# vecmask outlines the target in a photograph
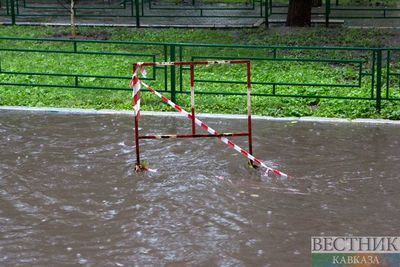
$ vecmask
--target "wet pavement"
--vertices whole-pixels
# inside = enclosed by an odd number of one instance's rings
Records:
[[[261,171],[249,169],[244,158],[215,139],[169,140],[149,140],[141,142],[142,156],[157,173],[134,173],[133,117],[125,115],[78,115],[36,112],[2,111],[0,118],[0,266],[30,265],[42,266],[78,265],[91,266],[158,266],[171,264],[175,266],[310,266],[310,238],[316,235],[372,235],[387,236],[398,235],[398,222],[400,218],[399,183],[400,173],[399,126],[348,123],[282,122],[254,120],[253,125],[255,155],[295,177],[290,180],[280,180],[264,176]],[[141,122],[142,132],[157,134],[189,131],[191,124],[183,119],[142,116]],[[242,131],[246,124],[241,120],[203,119],[219,131]],[[246,146],[245,140],[237,137],[237,143]]]

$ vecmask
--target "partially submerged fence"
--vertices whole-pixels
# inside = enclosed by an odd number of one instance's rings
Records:
[[[163,43],[57,39],[0,37],[0,85],[5,86],[94,89],[107,90],[131,90],[126,83],[130,78],[132,62],[186,61],[240,59],[248,59],[252,61],[252,94],[257,96],[274,97],[294,97],[318,99],[348,99],[374,101],[377,109],[381,109],[382,101],[391,101],[400,100],[400,49],[343,47],[270,46]],[[206,68],[199,70],[196,80],[198,94],[221,95],[246,95],[242,90],[246,83],[245,75],[233,67],[222,66],[218,69]],[[147,79],[164,92],[169,93],[174,102],[178,94],[190,94],[189,69],[184,66],[174,66],[168,69],[164,66],[154,66],[148,69]]]

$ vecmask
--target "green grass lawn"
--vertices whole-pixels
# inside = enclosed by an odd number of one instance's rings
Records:
[[[275,29],[212,30],[108,28],[80,28],[80,37],[85,39],[99,37],[120,41],[173,42],[194,43],[316,46],[399,47],[397,37],[398,33],[394,30],[362,30],[341,28],[331,29],[320,28],[298,29],[279,28]],[[383,102],[382,113],[376,113],[374,101],[324,99],[316,95],[335,95],[355,97],[364,97],[370,94],[370,77],[364,77],[361,88],[338,88],[302,86],[277,86],[280,94],[308,94],[308,98],[253,96],[253,110],[255,114],[275,116],[313,116],[359,118],[381,118],[400,119],[400,102]],[[130,76],[132,62],[153,60],[148,56],[113,56],[65,54],[50,54],[1,51],[0,55],[1,71],[53,72],[73,74],[80,73],[88,73],[99,75]],[[0,86],[0,105],[12,105],[91,108],[102,109],[131,109],[131,91],[127,91],[55,88]],[[266,82],[286,82],[352,84],[357,83],[358,71],[355,63],[306,62],[254,60],[252,65],[253,81]],[[213,95],[196,95],[196,100],[200,112],[245,114],[246,110],[245,96]],[[280,58],[329,58],[364,59],[364,71],[368,71],[371,64],[368,60],[371,56],[358,52],[350,52],[303,50],[288,50],[282,49],[277,52]],[[197,56],[212,55],[232,57],[266,57],[271,55],[271,49],[252,49],[202,48],[194,47],[183,50],[183,60],[190,60],[189,55]],[[27,37],[43,37],[62,36],[68,33],[68,28],[58,27],[48,27],[0,26],[0,36]],[[110,51],[124,53],[155,54],[160,61],[163,51],[163,46],[134,46],[127,44],[79,44],[80,51]],[[196,70],[196,78],[224,81],[229,80],[245,81],[243,69],[239,66],[223,66],[221,67],[204,67]],[[60,84],[74,84],[74,77],[52,77],[32,75],[21,76],[0,74],[0,80],[6,82]],[[39,49],[72,49],[70,44],[42,42],[18,42],[0,41],[0,47]],[[232,85],[221,83],[196,83],[196,90],[208,93],[213,92],[245,92],[245,85]],[[117,79],[113,80],[89,77],[78,80],[81,85],[95,86],[126,87],[130,79]],[[144,93],[141,107],[145,110],[171,110],[150,93]],[[253,93],[271,93],[272,86],[254,84]],[[157,88],[163,88],[163,71],[157,71],[157,78],[149,83]],[[178,94],[177,102],[187,108],[190,102],[188,94]],[[188,90],[188,72],[184,71],[182,76],[183,90]],[[398,81],[394,79],[392,86],[397,89],[392,92],[399,98]],[[394,58],[393,67],[398,69],[397,54]],[[148,69],[149,75],[152,76],[152,69]]]

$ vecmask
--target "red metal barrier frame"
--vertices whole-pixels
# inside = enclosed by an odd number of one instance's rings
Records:
[[[216,60],[214,61],[202,61],[180,62],[151,62],[137,63],[133,65],[133,69],[134,73],[138,68],[140,64],[141,67],[152,66],[190,66],[190,80],[191,102],[191,115],[192,120],[191,129],[191,134],[156,135],[139,135],[139,116],[135,116],[135,134],[136,156],[136,170],[142,170],[147,168],[140,162],[140,139],[157,139],[180,138],[196,138],[219,137],[232,136],[230,137],[247,136],[248,140],[249,153],[253,155],[252,142],[252,133],[251,110],[251,65],[250,60]],[[247,124],[248,132],[221,133],[215,135],[211,134],[197,134],[196,129],[195,120],[196,116],[195,111],[194,90],[195,80],[194,75],[195,65],[219,65],[221,64],[246,64],[246,72],[247,80],[246,78],[247,92]],[[251,166],[255,166],[254,162],[250,161]]]

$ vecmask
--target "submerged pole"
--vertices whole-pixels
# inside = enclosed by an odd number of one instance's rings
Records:
[[[135,170],[140,170],[141,166],[140,161],[140,157],[139,140],[139,136],[138,121],[138,117],[139,116],[135,115],[135,127],[134,125],[135,131],[135,139],[136,157],[136,161]]]
[[[133,90],[132,97],[132,104],[134,112],[134,122],[135,140],[136,162],[135,167],[135,171],[140,171],[144,169],[144,168],[141,163],[140,159],[139,136],[139,129],[140,105],[140,82],[137,75],[138,65],[139,64],[134,64],[133,67],[133,75],[130,84]]]
[[[251,109],[251,66],[249,61],[246,65],[247,71],[247,83],[246,81],[247,87],[247,106],[248,126],[248,139],[249,153],[252,154],[253,154],[252,142],[252,128]],[[249,160],[249,165],[252,167],[258,167],[254,162],[253,160]]]

